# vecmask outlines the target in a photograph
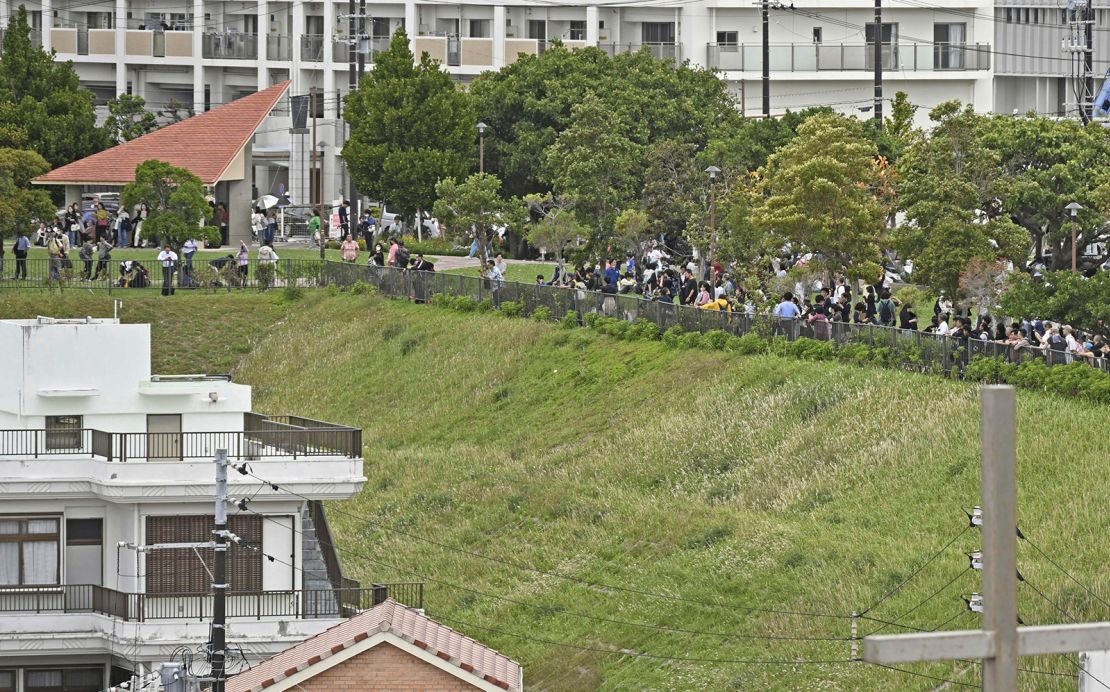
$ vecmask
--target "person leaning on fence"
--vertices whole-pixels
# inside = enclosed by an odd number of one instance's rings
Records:
[[[373,250],[368,259],[368,266],[374,266],[381,267],[385,265],[384,250],[380,243],[375,243]]]

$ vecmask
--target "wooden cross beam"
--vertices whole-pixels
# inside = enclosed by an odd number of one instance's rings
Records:
[[[947,660],[962,658],[982,659],[982,689],[987,692],[1011,692],[1018,689],[1018,660],[1020,656],[1054,654],[1110,649],[1110,622],[1024,627],[1017,626],[1016,507],[1016,395],[1012,386],[983,386],[982,391],[982,436],[983,560],[983,628],[979,630],[868,636],[864,640],[864,661],[885,664]]]

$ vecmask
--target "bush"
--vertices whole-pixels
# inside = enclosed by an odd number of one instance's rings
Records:
[[[964,378],[972,381],[984,383],[998,383],[1003,381],[1002,374],[1002,367],[1004,362],[1001,357],[982,357],[972,359],[970,363],[964,368]]]
[[[804,337],[800,337],[787,345],[786,352],[792,356],[807,360],[829,360],[833,358],[834,352],[834,342],[817,340]]]
[[[554,318],[551,311],[547,306],[542,306],[535,309],[532,315],[532,319],[543,322],[549,322]]]
[[[520,318],[525,316],[524,311],[525,307],[523,303],[512,301],[506,301],[501,303],[500,308],[502,315],[508,318]]]
[[[325,248],[331,250],[340,250],[340,242],[337,240],[326,240],[325,243]]]
[[[494,307],[491,298],[487,298],[477,303],[476,308],[477,312],[489,312],[493,311]]]
[[[678,344],[680,348],[689,349],[693,349],[702,348],[706,343],[704,339],[704,335],[698,332],[688,332],[681,335],[678,340]]]
[[[587,312],[584,316],[583,320],[586,326],[590,328],[594,328],[598,321],[602,317],[599,313],[593,312]]]
[[[350,293],[354,295],[366,295],[375,292],[375,287],[360,280],[356,280],[350,287]]]
[[[679,340],[685,332],[684,328],[678,325],[676,325],[666,330],[662,337],[663,342],[669,347],[676,348],[679,346]]]
[[[280,295],[282,300],[289,302],[294,302],[301,299],[304,295],[304,291],[301,287],[293,285],[286,285],[282,290]]]
[[[572,310],[566,313],[560,323],[562,328],[567,329],[573,329],[579,327],[578,314]]]
[[[751,355],[763,352],[766,347],[766,342],[757,334],[753,332],[744,335],[740,337],[731,337],[727,344],[728,350],[734,351],[742,354]]]
[[[865,344],[857,343],[843,345],[834,352],[835,358],[843,362],[851,363],[857,365],[863,365],[871,361],[871,357],[870,348]]]
[[[628,330],[627,337],[632,340],[658,340],[661,334],[660,329],[656,324],[645,318],[638,318],[635,322],[631,324]]]
[[[702,339],[705,347],[716,350],[724,350],[730,335],[722,330],[711,330],[703,335]]]

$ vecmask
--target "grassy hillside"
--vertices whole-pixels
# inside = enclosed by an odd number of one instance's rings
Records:
[[[848,659],[850,642],[778,639],[767,637],[846,638],[850,628],[845,615],[877,601],[967,526],[962,508],[978,503],[978,398],[973,387],[926,376],[717,352],[683,351],[495,315],[466,315],[366,296],[312,294],[296,304],[251,294],[125,304],[125,317],[156,319],[156,359],[179,371],[235,369],[240,380],[255,385],[256,408],[339,421],[364,427],[368,483],[362,497],[329,507],[352,576],[369,581],[426,579],[428,612],[523,662],[529,687],[554,690],[833,689],[934,689],[941,682],[855,663],[778,664],[771,661]],[[1105,463],[1107,408],[1022,391],[1019,395],[1019,519],[1028,537],[1097,594],[1110,594],[1105,538],[1110,522],[1103,500],[1110,476]],[[918,628],[978,626],[958,596],[981,589],[963,554],[980,547],[972,529],[868,616],[898,622]],[[1028,581],[1077,621],[1110,617],[1105,607],[1023,543],[1018,565]],[[1061,657],[1022,660],[1024,668],[1060,674],[1022,673],[1022,689],[1075,690],[1075,667]],[[1021,587],[1020,615],[1029,625],[1063,621],[1065,617],[1027,585]],[[978,666],[960,663],[903,666],[908,670],[977,686]],[[0,315],[61,312],[42,294],[30,305],[0,294]],[[187,358],[176,356],[183,321],[197,345]],[[98,314],[76,298],[65,310]],[[865,619],[862,634],[880,626]]]

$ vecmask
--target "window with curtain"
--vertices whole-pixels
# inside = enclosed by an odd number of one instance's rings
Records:
[[[0,586],[45,585],[55,585],[60,583],[60,517],[2,517],[0,521]]]
[[[26,692],[99,692],[104,686],[104,669],[97,667],[86,668],[30,669],[24,670],[25,686]]]
[[[966,38],[966,23],[939,23],[934,25],[934,45],[935,51],[934,69],[961,69],[965,68],[964,57]]]

